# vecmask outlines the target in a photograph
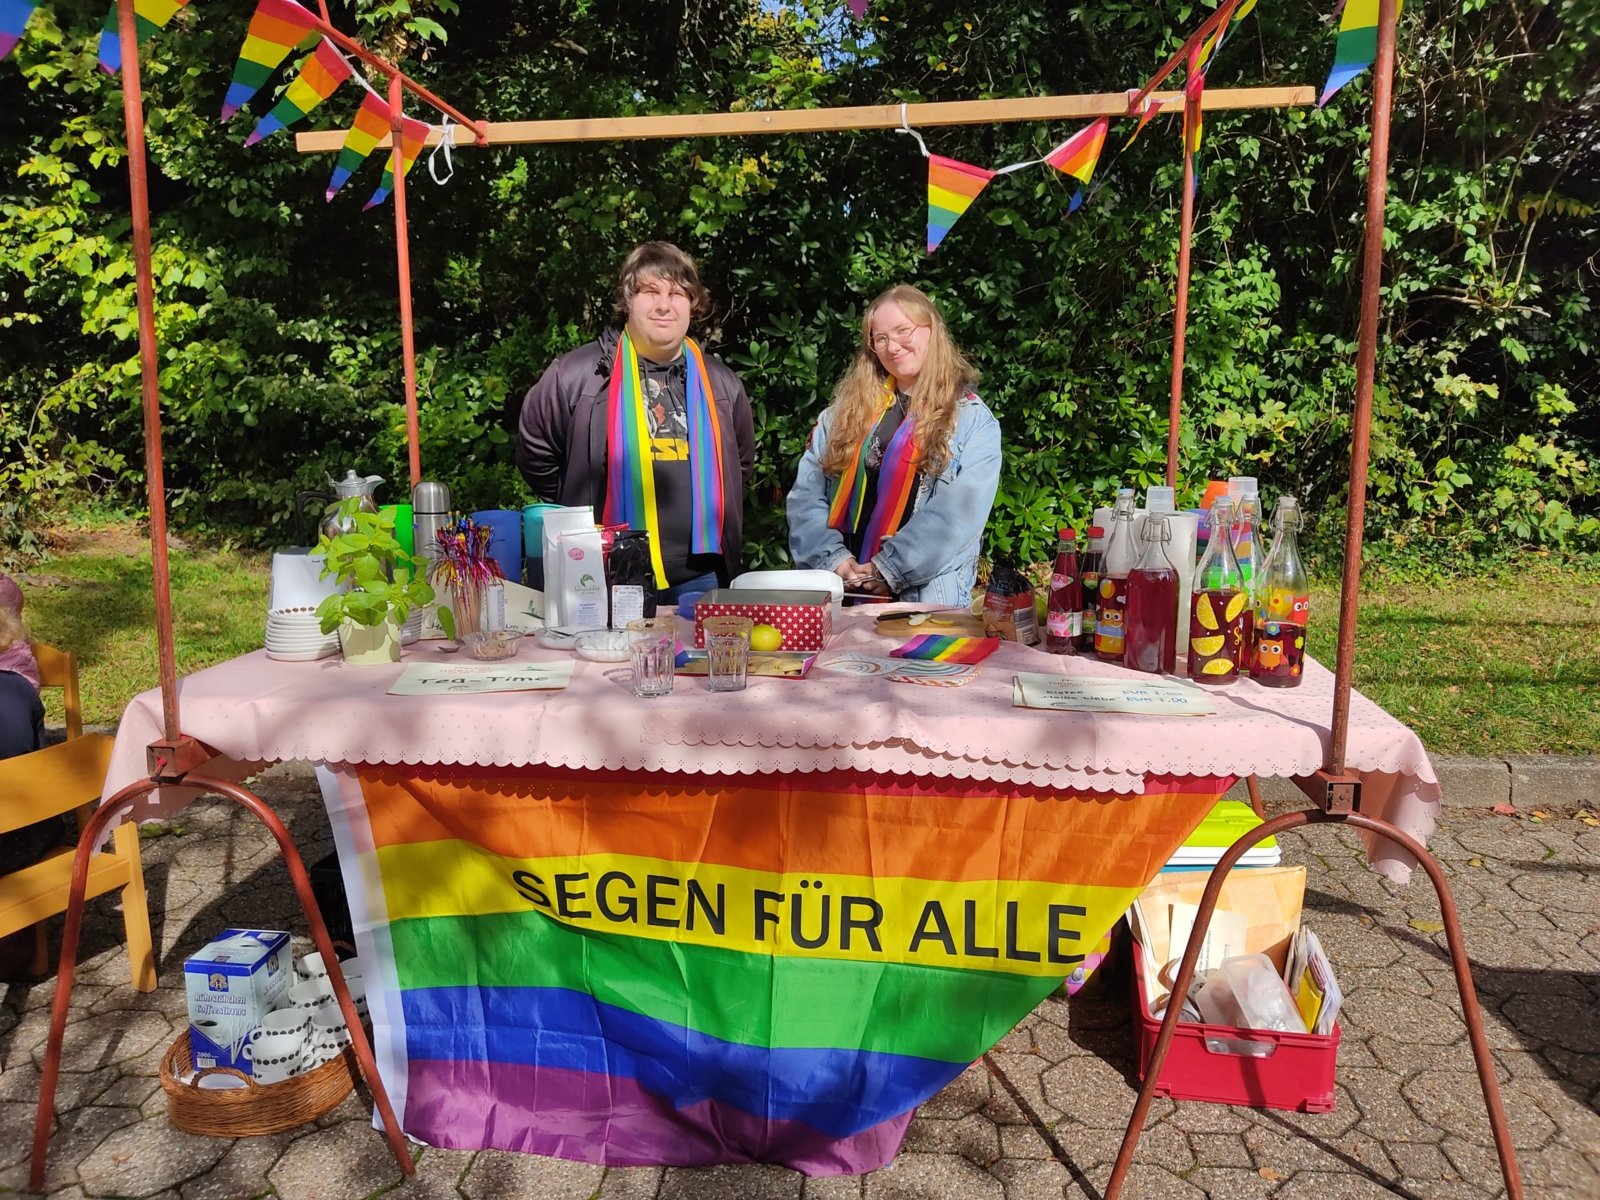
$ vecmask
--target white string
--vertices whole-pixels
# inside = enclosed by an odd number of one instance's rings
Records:
[[[930,153],[921,135],[909,126],[907,118],[907,104],[903,101],[900,106],[901,127],[893,132],[910,135],[916,141],[924,158],[930,157]]]
[[[457,127],[448,114],[444,114],[441,129],[441,140],[429,155],[428,164],[429,174],[437,185],[447,184],[454,174],[452,151],[455,145],[455,132]],[[437,169],[437,161],[442,153],[445,173],[442,179]]]
[[[324,37],[323,40],[350,70],[350,75],[371,95],[386,102],[386,98],[368,81],[364,74],[343,52],[332,40]]]

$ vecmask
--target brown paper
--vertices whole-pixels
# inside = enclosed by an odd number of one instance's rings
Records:
[[[1305,866],[1235,869],[1223,883],[1217,907],[1241,914],[1247,920],[1246,953],[1267,953],[1280,974],[1284,971],[1292,939],[1300,924],[1306,880]],[[1167,994],[1171,977],[1178,967],[1174,961],[1170,972],[1164,969],[1172,958],[1170,943],[1170,907],[1175,903],[1198,904],[1210,879],[1210,872],[1196,871],[1165,875],[1147,887],[1135,903],[1147,956],[1163,979],[1159,981],[1147,979],[1152,999]]]

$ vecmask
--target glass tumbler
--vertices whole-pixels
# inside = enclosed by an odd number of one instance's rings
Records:
[[[632,684],[635,695],[642,698],[653,698],[671,694],[673,688],[677,632],[677,619],[668,615],[630,621],[626,628],[632,671]]]
[[[707,617],[702,623],[707,660],[708,690],[715,692],[739,691],[745,689],[749,651],[749,642],[754,623],[750,617],[735,615]]]

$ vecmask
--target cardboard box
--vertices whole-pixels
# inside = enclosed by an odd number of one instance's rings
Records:
[[[251,1074],[251,1062],[241,1054],[247,1035],[276,1004],[295,981],[290,936],[286,931],[230,929],[183,963],[189,1017],[192,1064],[195,1068],[232,1067]]]
[[[704,647],[703,620],[709,616],[730,615],[749,616],[755,623],[775,626],[783,636],[782,651],[816,652],[824,649],[832,630],[832,595],[828,591],[739,589],[717,589],[705,593],[695,604],[695,646]]]

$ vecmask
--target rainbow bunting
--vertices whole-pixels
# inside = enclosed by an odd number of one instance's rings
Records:
[[[918,636],[890,651],[890,656],[905,659],[973,664],[980,662],[999,648],[1000,639],[927,634]]]
[[[190,0],[134,0],[135,22],[138,44],[142,45],[156,31],[166,26],[177,11],[188,4]],[[121,47],[118,29],[118,8],[114,3],[103,24],[98,49],[98,61],[101,69],[110,74],[119,73],[121,66]]]
[[[326,191],[326,199],[331,200],[335,194],[361,165],[377,145],[390,132],[391,120],[389,105],[380,97],[370,91],[365,97],[346,136]]]
[[[1052,151],[1045,159],[1047,164],[1078,180],[1080,185],[1069,202],[1069,215],[1080,207],[1083,201],[1084,191],[1093,176],[1109,125],[1109,118],[1102,117],[1096,120]]]
[[[929,203],[927,250],[931,255],[952,227],[994,176],[995,172],[938,155],[930,154],[928,183]]]
[[[351,75],[351,67],[331,43],[324,40],[303,63],[299,72],[272,110],[260,119],[245,144],[249,146],[300,121],[333,93]]]
[[[288,55],[317,31],[317,17],[293,0],[260,0],[249,25],[221,111],[221,119],[226,121],[254,96]]]
[[[476,777],[383,767],[321,774],[364,969],[377,1061],[404,1131],[436,1147],[511,1149],[621,1166],[766,1161],[816,1175],[866,1172],[892,1159],[915,1107],[937,1094],[1091,957],[1103,935],[1211,809],[1231,778],[1147,777],[1142,795],[1047,793],[1012,783],[830,772],[718,777],[540,768],[482,769]]]
[[[1367,70],[1372,65],[1376,53],[1379,0],[1346,0],[1344,7],[1336,46],[1335,61],[1318,103],[1322,107],[1344,86]],[[1402,0],[1396,0],[1398,17]]]
[[[402,116],[401,154],[402,166],[402,178],[407,175],[424,146],[431,127],[425,122]],[[382,204],[389,196],[394,187],[393,157],[390,153],[385,159],[384,173],[378,187],[364,206],[363,211]]]
[[[19,39],[36,5],[35,0],[0,0],[0,61],[9,55]]]

